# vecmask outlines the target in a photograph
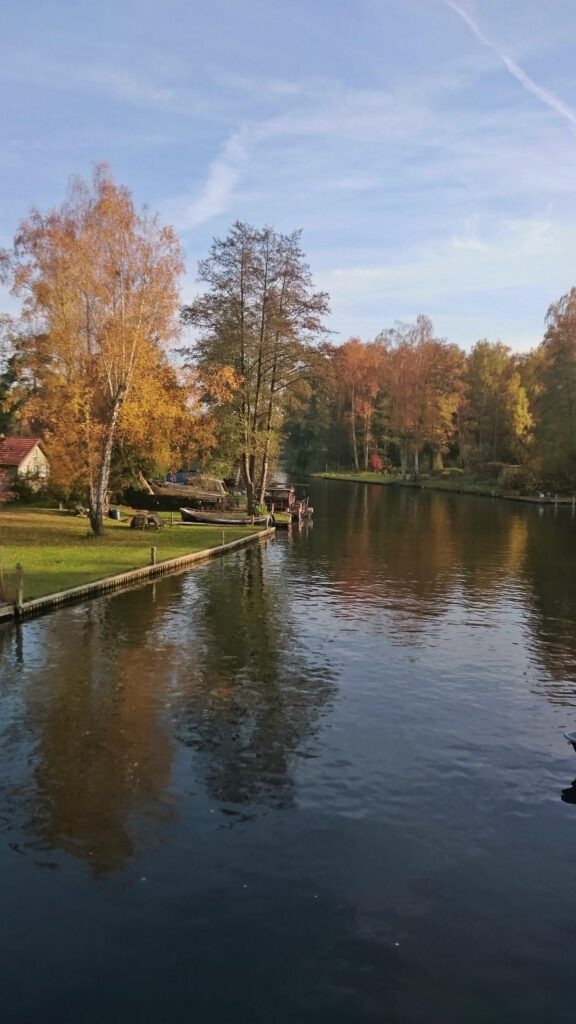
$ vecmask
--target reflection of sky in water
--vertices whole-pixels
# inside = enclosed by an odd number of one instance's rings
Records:
[[[576,586],[569,553],[575,536],[573,520],[490,502],[317,484],[313,500],[318,515],[313,529],[123,594],[68,608],[1,634],[0,852],[8,998],[33,1020],[43,999],[76,1019],[100,1021],[137,1004],[140,1020],[189,1019],[191,1005],[201,1019],[363,1022],[394,1012],[401,1021],[493,1019],[494,1005],[504,1007],[506,1024],[560,1020],[572,985],[571,937],[576,911],[572,877],[574,808],[560,799],[576,772],[576,762],[561,733],[576,726]],[[39,963],[34,988],[22,986],[22,963]],[[70,970],[81,980],[70,995]]]

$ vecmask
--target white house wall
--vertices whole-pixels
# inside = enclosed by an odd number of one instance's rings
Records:
[[[46,479],[49,475],[49,467],[48,460],[39,447],[35,447],[22,461],[18,468],[18,476],[32,476],[39,479]]]

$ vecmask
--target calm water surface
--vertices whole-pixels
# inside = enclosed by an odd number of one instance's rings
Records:
[[[453,1024],[573,1024],[576,998],[576,803],[576,759],[562,735],[576,726],[576,526],[569,509],[541,510],[476,499],[319,482],[312,487],[315,527],[133,591],[103,598],[0,632],[0,1014],[3,1022],[259,1024]]]

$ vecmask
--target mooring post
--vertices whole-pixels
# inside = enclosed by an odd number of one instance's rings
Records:
[[[154,565],[156,564],[157,549],[154,545],[151,548],[151,564]]]
[[[16,566],[16,606],[19,610],[22,607],[24,599],[24,570],[22,564],[18,563]]]

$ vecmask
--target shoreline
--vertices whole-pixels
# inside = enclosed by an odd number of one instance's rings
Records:
[[[11,622],[20,622],[28,618],[45,613],[61,606],[74,603],[112,591],[126,588],[164,575],[175,574],[186,569],[197,562],[203,562],[257,542],[269,539],[275,535],[275,528],[268,528],[217,546],[186,554],[122,573],[96,580],[65,590],[56,592],[26,601],[21,605],[14,604],[0,605],[0,623]]]
[[[539,506],[557,506],[576,507],[576,497],[553,495],[548,495],[541,497],[499,491],[496,486],[492,488],[478,484],[465,484],[436,481],[413,481],[387,477],[378,479],[376,474],[358,473],[318,472],[309,475],[314,479],[333,480],[339,482],[370,484],[378,486],[402,487],[420,490],[429,490],[449,494],[457,494],[519,502]]]

